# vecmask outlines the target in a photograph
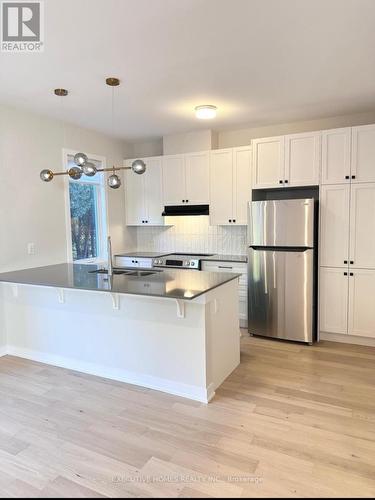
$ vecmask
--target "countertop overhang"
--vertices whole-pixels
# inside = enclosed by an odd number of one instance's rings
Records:
[[[154,271],[156,273],[141,277],[122,275],[114,275],[110,278],[105,274],[98,274],[90,272],[100,269],[100,266],[89,264],[81,264],[63,263],[60,264],[0,273],[0,282],[7,283],[60,288],[136,295],[178,299],[192,300],[201,295],[232,280],[239,278],[240,274],[232,273],[222,273],[169,269],[158,271],[147,269],[147,271]]]

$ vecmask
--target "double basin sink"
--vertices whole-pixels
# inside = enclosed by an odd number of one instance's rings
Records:
[[[132,270],[122,269],[115,268],[114,270],[113,268],[113,275],[123,275],[135,277],[144,277],[149,276],[161,271],[136,270]],[[94,270],[88,272],[91,274],[103,274],[108,275],[108,270],[106,269],[97,269],[99,270]]]

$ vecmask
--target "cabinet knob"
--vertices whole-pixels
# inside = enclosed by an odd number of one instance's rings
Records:
[[[286,183],[284,184],[288,184],[288,180],[283,181]]]
[[[237,222],[236,221],[236,219],[233,219],[233,223]]]
[[[346,260],[344,260],[344,264],[348,264],[348,261]]]
[[[350,272],[350,276],[354,276],[354,273],[352,272]]]
[[[279,184],[283,184],[283,181],[281,180],[279,180]]]
[[[349,180],[351,178],[349,177],[351,176],[347,175],[346,174],[345,179]]]
[[[347,276],[349,274],[346,272],[344,272],[344,276]]]
[[[351,178],[354,179],[357,177],[354,175],[352,175]]]
[[[189,200],[185,200],[187,204],[189,201]]]
[[[233,220],[229,219],[229,223],[233,222],[231,221]]]
[[[353,266],[354,262],[353,259],[352,261],[351,259],[350,264],[352,264]]]

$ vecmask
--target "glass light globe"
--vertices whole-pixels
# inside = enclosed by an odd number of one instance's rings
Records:
[[[79,180],[82,176],[82,169],[77,166],[69,169],[68,173],[71,179],[72,178],[74,180]]]
[[[77,166],[81,166],[85,165],[88,161],[88,158],[86,154],[82,153],[76,153],[74,157],[74,161]]]
[[[52,171],[48,169],[45,169],[40,172],[40,179],[45,182],[51,182],[54,176]]]
[[[139,174],[143,174],[146,170],[146,165],[144,161],[140,159],[133,161],[131,168],[132,168],[133,172]]]
[[[108,179],[108,186],[113,189],[118,189],[121,185],[121,180],[117,174],[112,174]]]
[[[89,162],[88,162],[82,166],[82,170],[85,175],[90,177],[94,176],[97,172],[97,168],[96,167],[93,163]]]

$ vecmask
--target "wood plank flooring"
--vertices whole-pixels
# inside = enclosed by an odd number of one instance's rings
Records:
[[[375,497],[375,348],[325,342],[312,347],[244,337],[242,341],[242,363],[218,391],[215,399],[208,406],[156,392],[11,357],[0,358],[0,497],[179,497],[183,498],[230,497]]]

